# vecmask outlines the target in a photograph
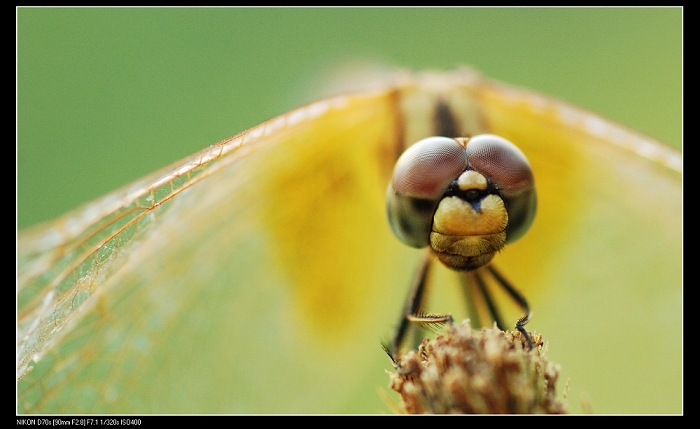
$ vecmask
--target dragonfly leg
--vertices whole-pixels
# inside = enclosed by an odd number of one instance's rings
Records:
[[[528,303],[525,297],[492,265],[489,265],[487,268],[496,280],[519,306],[525,311],[525,314],[517,320],[515,328],[524,335],[528,342],[530,348],[534,348],[534,344],[529,334],[524,327],[529,321],[532,314]],[[500,324],[498,328],[503,329]]]
[[[451,323],[453,319],[451,315],[447,314],[421,314],[420,310],[427,284],[427,279],[433,259],[431,255],[427,253],[420,265],[419,269],[408,294],[405,306],[400,318],[399,323],[389,347],[384,346],[385,350],[395,364],[399,355],[400,348],[405,339],[410,327],[410,323],[427,324],[432,324]]]
[[[458,277],[461,285],[467,309],[467,314],[472,327],[482,327],[481,317],[478,311],[475,295],[481,292],[475,289],[475,281],[469,272],[463,271],[465,272],[460,272]]]
[[[496,323],[499,329],[504,330],[505,326],[499,312],[486,283],[483,277],[484,268],[465,272],[470,281],[477,286],[479,292],[483,298],[491,317]]]

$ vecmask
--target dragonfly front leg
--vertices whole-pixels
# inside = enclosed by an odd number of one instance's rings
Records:
[[[492,296],[486,279],[490,277],[525,311],[525,315],[519,318],[516,322],[515,328],[526,338],[531,348],[533,347],[533,343],[529,334],[523,326],[530,320],[531,314],[529,305],[525,297],[497,270],[492,263],[486,266],[475,270],[461,272],[460,277],[462,286],[470,312],[469,313],[472,320],[472,326],[478,327],[483,325],[479,322],[478,312],[473,298],[473,294],[478,294],[481,298],[486,307],[491,318],[500,330],[505,330],[506,328],[497,306]]]
[[[427,285],[427,279],[433,260],[432,255],[427,252],[420,265],[406,300],[405,306],[400,318],[398,325],[391,343],[389,347],[384,346],[385,350],[395,364],[399,356],[400,348],[409,330],[411,323],[424,324],[437,324],[452,323],[453,320],[451,314],[421,314],[420,310]]]
[[[529,322],[531,315],[531,311],[528,303],[525,297],[492,265],[487,267],[491,274],[496,280],[519,306],[525,311],[525,314],[517,320],[515,328],[524,335],[531,349],[535,346],[528,332],[525,330],[524,325]]]

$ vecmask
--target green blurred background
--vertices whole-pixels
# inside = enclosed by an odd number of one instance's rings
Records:
[[[298,9],[36,8],[18,8],[17,13],[17,224],[19,229],[50,219],[146,174],[306,101],[299,96],[301,86],[315,86],[308,78],[341,61],[378,62],[412,68],[445,68],[462,64],[473,65],[487,76],[550,94],[580,105],[680,148],[682,136],[682,8],[518,8]]]

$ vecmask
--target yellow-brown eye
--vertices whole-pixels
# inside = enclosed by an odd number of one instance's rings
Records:
[[[387,214],[392,230],[401,241],[410,246],[420,248],[428,246],[446,266],[458,270],[471,270],[487,264],[506,243],[514,241],[525,233],[533,221],[536,208],[536,196],[532,171],[524,154],[513,143],[494,135],[486,134],[468,138],[429,137],[418,142],[406,150],[397,161],[387,193]]]

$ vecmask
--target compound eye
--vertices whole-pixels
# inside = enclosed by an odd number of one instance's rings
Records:
[[[454,139],[443,137],[431,137],[419,141],[404,152],[396,163],[391,183],[395,191],[403,195],[417,198],[433,200],[442,196],[451,182],[467,168],[467,159],[464,147]]]
[[[387,216],[393,231],[400,240],[413,247],[426,247],[429,243],[429,237],[435,209],[452,181],[456,179],[467,167],[467,159],[464,146],[455,140],[447,137],[429,137],[416,143],[405,151],[397,161],[387,193]]]
[[[536,195],[532,170],[526,157],[516,146],[507,140],[498,136],[487,134],[474,137],[467,142],[466,151],[470,168],[480,173],[494,184],[503,200],[509,217],[509,222],[506,229],[507,237],[507,242],[513,242],[523,235],[529,228],[533,221],[536,209]]]
[[[470,167],[492,181],[497,186],[500,195],[506,197],[517,194],[523,191],[534,187],[534,180],[530,165],[524,154],[513,144],[507,140],[498,136],[489,134],[482,134],[474,137],[468,141],[466,151]]]

